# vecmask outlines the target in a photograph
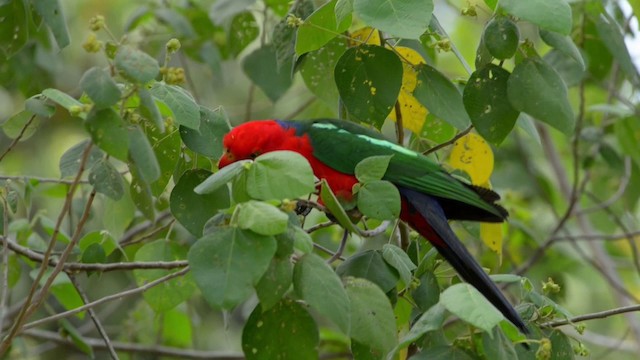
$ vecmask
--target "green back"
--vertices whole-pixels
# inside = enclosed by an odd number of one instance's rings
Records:
[[[476,208],[484,210],[501,218],[505,216],[496,206],[486,201],[475,191],[470,187],[451,176],[436,163],[427,157],[386,140],[380,133],[351,122],[325,119],[308,122],[286,122],[296,128],[299,134],[308,134],[311,140],[315,157],[335,170],[349,174],[354,174],[356,165],[365,158],[378,155],[393,155],[383,179],[398,185],[434,196],[458,201]]]

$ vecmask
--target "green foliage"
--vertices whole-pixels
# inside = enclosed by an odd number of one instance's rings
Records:
[[[612,306],[610,295],[625,288],[637,293],[634,238],[640,185],[640,125],[637,94],[640,79],[631,50],[638,1],[628,11],[616,2],[536,0],[488,0],[466,4],[446,19],[434,16],[434,7],[455,7],[457,3],[426,0],[335,0],[331,1],[223,0],[181,7],[169,2],[69,5],[64,1],[0,0],[0,198],[1,274],[9,289],[0,289],[2,309],[20,309],[23,300],[32,306],[21,324],[42,318],[32,331],[7,332],[21,312],[1,310],[0,356],[50,358],[56,355],[34,352],[60,333],[83,356],[104,357],[99,343],[112,344],[121,357],[149,345],[160,356],[188,353],[203,346],[231,348],[232,355],[252,359],[311,359],[344,356],[359,359],[570,359],[586,352],[581,338],[541,325]],[[257,118],[326,117],[362,123],[414,151],[425,152],[448,168],[449,145],[471,130],[498,148],[494,157],[486,143],[480,168],[496,167],[490,183],[504,196],[501,204],[511,212],[509,223],[486,238],[484,224],[452,227],[489,273],[523,273],[527,276],[491,276],[495,281],[509,283],[508,291],[532,334],[520,334],[474,287],[457,281],[431,244],[396,223],[402,209],[398,189],[384,178],[391,157],[367,157],[353,169],[358,182],[349,194],[332,192],[325,179],[316,179],[307,158],[287,150],[261,154],[220,169],[215,165],[225,151],[222,140],[234,124]],[[48,321],[89,301],[123,299],[116,309],[97,307],[94,320],[80,312],[71,320]],[[603,266],[594,270],[578,251],[560,244],[568,237],[589,238],[588,250]],[[492,243],[507,237],[504,259],[472,241],[475,236]],[[620,321],[604,321],[589,330],[612,335],[625,332]],[[92,338],[93,321],[105,324],[106,338]],[[460,160],[473,166],[478,150],[468,149]],[[624,360],[626,341],[620,349],[601,348]],[[97,7],[108,14],[84,18]],[[142,296],[126,297],[134,286]],[[601,245],[600,239],[626,240]],[[70,34],[86,43],[71,43]],[[458,169],[453,176],[469,176]]]

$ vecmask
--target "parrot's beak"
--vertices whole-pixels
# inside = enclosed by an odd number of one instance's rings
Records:
[[[220,169],[234,162],[234,157],[226,148],[223,154],[219,160],[218,164],[218,168]]]

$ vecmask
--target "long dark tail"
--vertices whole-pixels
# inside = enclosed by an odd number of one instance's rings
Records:
[[[491,302],[502,314],[525,334],[529,332],[523,321],[513,307],[456,236],[450,227],[444,212],[437,200],[430,196],[410,189],[399,187],[399,191],[402,196],[402,208],[401,219],[406,222],[434,245],[441,255],[449,262],[462,278],[473,286]]]

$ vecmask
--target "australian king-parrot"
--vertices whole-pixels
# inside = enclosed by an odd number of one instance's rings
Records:
[[[448,220],[465,220],[489,222],[503,222],[508,214],[504,208],[495,203],[500,197],[491,190],[471,185],[454,178],[428,157],[388,141],[378,132],[348,121],[320,119],[312,121],[259,120],[247,122],[232,129],[223,139],[224,153],[219,161],[219,169],[239,160],[252,159],[263,153],[284,150],[297,152],[307,159],[317,179],[325,179],[335,195],[348,201],[352,196],[352,188],[358,181],[354,174],[356,166],[360,161],[368,157],[382,155],[392,155],[383,179],[392,183],[398,188],[401,198],[401,209],[400,218],[429,241],[452,266],[462,278],[473,286],[491,302],[503,315],[524,333],[528,333],[527,327],[517,312],[456,236],[448,224]]]

